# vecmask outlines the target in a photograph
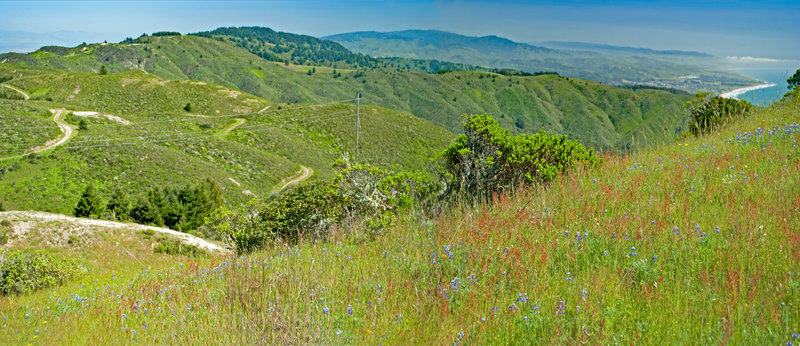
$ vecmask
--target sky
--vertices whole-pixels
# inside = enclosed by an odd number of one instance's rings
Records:
[[[658,49],[692,50],[723,56],[799,60],[800,53],[800,0],[776,1],[697,1],[681,0],[659,1],[598,1],[594,0],[530,1],[507,0],[489,1],[448,0],[368,1],[331,1],[0,1],[0,51],[32,51],[44,45],[76,45],[82,42],[120,41],[125,38],[158,31],[176,31],[185,33],[209,30],[222,26],[264,26],[282,31],[319,36],[356,31],[387,31],[411,29],[435,29],[473,36],[495,35],[521,42],[576,41]]]

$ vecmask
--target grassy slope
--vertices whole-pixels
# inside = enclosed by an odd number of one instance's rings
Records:
[[[400,72],[376,69],[365,71],[338,69],[342,76],[334,79],[332,68],[317,66],[317,72],[308,76],[309,66],[286,65],[265,60],[233,45],[215,40],[196,36],[173,37],[147,37],[150,43],[93,45],[52,52],[40,50],[17,60],[27,60],[29,64],[45,64],[49,67],[79,71],[97,71],[105,63],[111,71],[122,71],[134,68],[140,68],[165,78],[200,80],[223,85],[257,95],[273,102],[296,102],[319,103],[352,98],[357,90],[364,90],[367,103],[414,114],[452,131],[460,132],[460,114],[487,113],[499,118],[502,125],[518,132],[535,132],[542,128],[566,134],[600,150],[611,149],[622,150],[647,143],[672,142],[684,122],[683,103],[689,99],[689,95],[673,95],[664,91],[632,91],[606,86],[598,83],[555,76],[513,77],[481,72],[459,72],[436,75],[413,72]]]
[[[328,241],[288,247],[281,244],[249,256],[192,261],[116,277],[102,270],[76,284],[26,296],[0,298],[0,317],[3,342],[25,343],[46,340],[101,343],[142,341],[152,343],[264,342],[329,343],[504,343],[515,342],[660,343],[666,340],[681,343],[777,344],[791,341],[800,328],[800,235],[797,230],[800,193],[800,150],[797,146],[800,97],[792,102],[766,110],[715,134],[627,156],[607,156],[600,168],[575,171],[546,186],[531,187],[513,196],[498,196],[492,203],[455,207],[436,220],[422,222],[412,216],[375,241],[361,242],[358,232],[341,234]]]
[[[57,125],[43,116],[49,108],[64,108],[71,111],[95,111],[120,117],[134,123],[128,126],[104,119],[85,118],[89,129],[80,131],[67,145],[35,158],[0,162],[0,199],[8,209],[31,209],[70,213],[84,187],[91,182],[106,191],[113,185],[121,185],[132,193],[156,186],[189,184],[211,176],[224,187],[227,201],[236,204],[250,198],[244,191],[267,196],[281,180],[294,174],[301,165],[311,167],[318,178],[332,175],[330,164],[345,153],[352,153],[355,145],[354,124],[355,107],[351,105],[302,105],[270,104],[257,97],[207,83],[163,80],[140,71],[131,71],[104,76],[87,73],[65,73],[41,70],[17,69],[0,65],[0,72],[14,75],[14,84],[34,95],[31,101],[0,101],[0,108],[11,113],[0,121],[0,136],[11,140],[3,146],[2,156],[21,154],[28,148],[39,145],[58,134]],[[398,171],[428,168],[428,158],[444,148],[453,138],[452,134],[423,120],[406,114],[370,106],[362,109],[361,160]],[[213,136],[233,123],[235,119],[245,119],[245,123],[223,137]],[[182,107],[189,101],[192,105],[192,113],[186,112]],[[76,124],[81,118],[70,116],[66,119]],[[267,107],[271,107],[260,114],[252,114]]]

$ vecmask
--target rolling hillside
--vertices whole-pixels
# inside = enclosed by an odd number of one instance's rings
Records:
[[[528,187],[487,201],[453,205],[443,215],[431,219],[409,214],[376,239],[362,240],[354,230],[322,240],[302,240],[290,247],[281,242],[247,255],[198,258],[152,253],[156,235],[130,231],[96,232],[55,246],[26,240],[26,246],[76,260],[88,273],[63,285],[28,294],[0,297],[0,341],[17,344],[48,340],[73,343],[213,344],[217,343],[448,344],[579,343],[602,344],[624,343],[660,344],[666,339],[677,343],[792,344],[798,340],[800,271],[800,154],[796,143],[800,134],[798,97],[728,124],[716,133],[628,155],[608,155],[599,167],[572,170],[547,185]],[[10,217],[0,230],[13,227],[18,235],[26,220]],[[40,224],[39,233],[64,226]]]
[[[517,132],[536,132],[542,128],[568,135],[601,150],[624,150],[649,144],[672,141],[681,132],[685,117],[682,105],[691,97],[687,94],[676,95],[666,91],[650,90],[634,91],[612,87],[593,82],[549,75],[539,76],[507,76],[488,72],[466,71],[437,74],[420,73],[401,68],[368,68],[352,69],[288,64],[269,61],[223,40],[190,35],[186,36],[142,36],[132,43],[86,45],[73,48],[45,47],[28,55],[8,54],[0,56],[7,63],[40,68],[97,73],[104,64],[112,73],[140,69],[163,78],[195,80],[218,84],[259,96],[270,102],[323,103],[352,98],[357,90],[364,90],[365,103],[412,114],[453,131],[460,131],[461,114],[489,113],[500,119],[501,124]]]
[[[222,187],[228,203],[237,204],[257,195],[268,195],[292,177],[303,167],[310,167],[316,177],[328,177],[332,174],[331,163],[346,154],[353,155],[355,144],[355,107],[350,100],[316,105],[270,103],[256,96],[206,82],[167,80],[136,70],[107,75],[59,72],[51,69],[26,69],[0,63],[0,74],[13,78],[8,83],[32,95],[30,100],[0,100],[0,109],[4,115],[0,121],[0,159],[19,156],[25,158],[0,161],[0,198],[5,208],[39,210],[70,213],[85,186],[92,184],[105,194],[114,186],[121,186],[132,194],[157,186],[178,186],[192,184],[206,177],[214,178]],[[428,170],[428,159],[452,141],[453,135],[445,129],[413,116],[374,106],[361,107],[360,160],[393,170]],[[33,150],[62,136],[53,117],[58,110],[74,133],[65,143],[41,154],[30,154]]]
[[[633,84],[644,84],[676,88],[691,91],[709,91],[717,93],[758,83],[755,80],[730,73],[718,71],[718,67],[712,68],[713,57],[689,53],[673,54],[653,54],[655,51],[628,49],[621,55],[618,48],[613,54],[608,54],[609,47],[602,51],[574,45],[567,49],[553,49],[516,42],[496,36],[473,37],[435,30],[408,30],[392,32],[357,32],[328,36],[323,38],[338,42],[353,51],[379,57],[390,56],[424,59],[436,59],[497,68],[512,68],[530,72],[541,71],[554,71],[566,76],[597,81],[612,85]],[[698,78],[683,78],[690,75]]]

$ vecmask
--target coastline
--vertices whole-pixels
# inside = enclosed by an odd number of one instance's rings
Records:
[[[747,92],[760,89],[776,86],[775,84],[764,83],[766,84],[761,84],[737,89],[727,92],[720,94],[720,97],[727,98],[732,98],[737,99],[741,95]]]

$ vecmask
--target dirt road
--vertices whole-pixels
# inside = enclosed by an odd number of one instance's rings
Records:
[[[300,165],[301,170],[296,173],[300,175],[285,183],[278,189],[273,192],[273,195],[283,190],[289,186],[303,181],[309,178],[313,174],[313,170],[307,167]]]
[[[35,211],[10,211],[8,212],[0,212],[0,219],[7,219],[14,218],[27,220],[26,224],[32,222],[42,223],[46,224],[55,221],[65,222],[77,226],[90,226],[101,227],[111,229],[148,230],[152,230],[159,233],[167,234],[180,239],[183,243],[200,248],[209,252],[225,254],[230,253],[230,251],[216,244],[207,241],[201,238],[188,234],[165,228],[129,223],[125,223],[103,220],[88,219],[80,218],[59,214]]]
[[[28,94],[21,90],[15,87],[5,84],[0,84],[0,86],[8,88],[13,90],[23,95],[25,101],[30,99],[30,97]]]
[[[234,129],[239,126],[240,126],[246,122],[246,120],[244,119],[237,118],[235,122],[233,124],[226,128],[224,130],[217,134],[217,136],[224,136],[228,134]]]
[[[69,124],[61,120],[64,114],[64,111],[60,109],[51,109],[50,111],[54,113],[53,121],[58,125],[63,135],[62,137],[55,140],[48,141],[44,146],[33,148],[32,153],[36,153],[44,151],[66,143],[73,135],[74,131],[73,127]]]

